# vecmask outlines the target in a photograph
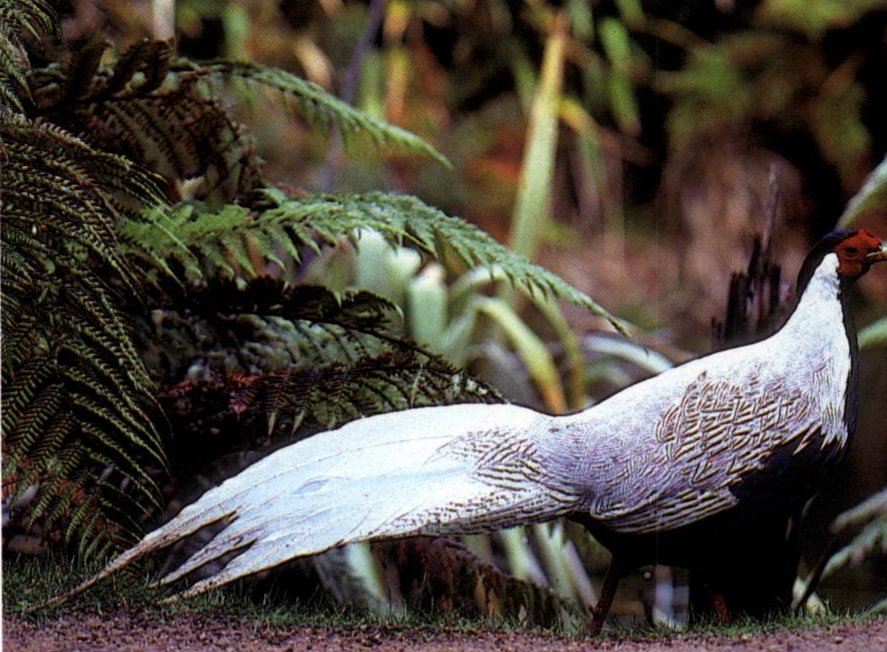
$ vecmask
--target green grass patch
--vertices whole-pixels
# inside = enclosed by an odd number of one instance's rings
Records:
[[[128,612],[146,612],[159,618],[185,614],[230,619],[247,624],[285,628],[308,627],[350,628],[371,626],[393,631],[401,629],[458,632],[486,630],[537,632],[551,634],[565,634],[562,628],[533,626],[517,619],[500,616],[469,616],[440,609],[402,609],[380,612],[337,604],[322,594],[306,602],[294,601],[274,587],[263,593],[253,590],[256,581],[249,578],[201,595],[166,604],[160,603],[172,593],[168,588],[150,586],[156,577],[142,567],[124,569],[65,602],[47,608],[41,607],[47,600],[71,589],[101,569],[102,564],[74,561],[54,553],[40,556],[8,555],[3,560],[3,602],[5,612],[38,622],[86,613],[105,615]]]
[[[811,614],[775,613],[763,619],[757,619],[746,616],[734,617],[730,623],[723,624],[716,620],[697,620],[687,627],[673,628],[662,626],[641,625],[632,627],[618,627],[607,629],[603,635],[624,640],[640,641],[654,639],[715,638],[736,639],[782,632],[832,627],[854,622],[867,622],[884,619],[884,615],[870,612],[832,611],[825,611],[815,614]]]
[[[439,633],[471,633],[485,631],[508,631],[585,638],[585,632],[568,632],[561,626],[547,627],[529,624],[523,620],[500,616],[470,616],[440,609],[403,609],[381,612],[338,605],[321,595],[306,602],[294,601],[275,588],[263,593],[254,590],[255,581],[247,579],[222,589],[170,604],[160,604],[170,594],[169,589],[150,587],[153,576],[143,567],[121,571],[68,601],[50,608],[40,608],[46,600],[70,589],[100,569],[100,564],[75,562],[57,553],[40,556],[7,555],[3,561],[3,603],[6,612],[38,622],[86,613],[109,615],[130,612],[148,613],[160,619],[178,615],[189,615],[229,619],[247,626],[280,628],[321,627],[336,629],[373,626],[394,635],[401,630],[426,631],[430,636]],[[739,638],[782,631],[835,626],[851,622],[871,621],[886,616],[867,613],[829,611],[814,615],[777,615],[765,620],[739,618],[727,626],[714,621],[697,622],[688,628],[678,629],[651,626],[611,627],[605,631],[604,638],[635,641],[679,637],[712,637]]]
[[[715,621],[708,621],[695,623],[681,632],[690,635],[710,635],[733,638],[749,635],[776,633],[784,631],[834,626],[850,622],[862,622],[876,620],[880,616],[869,612],[854,612],[841,610],[839,611],[823,611],[818,613],[796,615],[792,613],[786,614],[775,613],[764,619],[755,619],[748,617],[740,617],[725,625]]]

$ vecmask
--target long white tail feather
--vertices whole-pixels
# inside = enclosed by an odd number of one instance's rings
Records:
[[[753,505],[782,504],[786,495],[800,497],[810,490],[810,478],[820,477],[842,458],[852,432],[844,412],[852,375],[852,357],[840,297],[842,283],[836,254],[822,258],[789,321],[767,340],[702,357],[634,385],[581,413],[553,418],[516,406],[465,405],[410,410],[359,420],[280,450],[209,492],[69,594],[55,598],[54,603],[84,589],[136,559],[171,544],[215,522],[225,525],[215,538],[162,581],[173,582],[211,560],[239,551],[218,573],[194,585],[187,593],[196,593],[297,557],[316,554],[352,542],[416,535],[477,533],[579,513],[617,535],[650,535],[679,530],[735,508],[743,496],[754,495]],[[781,472],[777,490],[759,480],[784,465],[784,451],[791,450],[792,473]]]
[[[551,518],[575,510],[577,498],[538,483],[539,465],[534,462],[532,433],[551,418],[520,406],[461,405],[409,410],[357,420],[334,431],[324,432],[275,452],[205,494],[162,527],[154,531],[68,595],[73,595],[140,557],[175,543],[214,522],[225,521],[225,526],[208,544],[159,582],[165,584],[176,581],[210,561],[243,549],[218,573],[195,584],[182,595],[192,595],[298,557],[316,554],[348,543],[394,537],[488,531]]]

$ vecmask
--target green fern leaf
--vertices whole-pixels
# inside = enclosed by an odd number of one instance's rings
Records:
[[[176,337],[175,357],[186,360],[177,373],[188,373],[188,387],[205,386],[232,394],[229,403],[237,411],[239,428],[251,418],[265,418],[268,437],[277,430],[291,431],[305,425],[326,427],[364,415],[419,405],[461,401],[501,401],[494,391],[409,341],[390,336],[386,324],[393,307],[389,301],[365,291],[352,291],[336,294],[323,287],[306,285],[292,287],[264,276],[239,286],[235,281],[215,282],[187,295],[187,321],[171,317],[177,306],[172,304],[164,321],[164,337]],[[238,379],[244,373],[253,374],[249,384],[220,382],[218,378]],[[215,344],[212,353],[200,349],[210,328],[217,329],[208,339]],[[231,352],[219,351],[218,343],[233,339]],[[171,342],[160,339],[157,345],[164,352],[172,350]],[[199,361],[208,360],[209,370],[197,371]],[[194,336],[182,338],[182,331],[192,329]],[[159,363],[175,369],[172,359]],[[220,331],[224,324],[232,324],[228,332]]]
[[[100,501],[99,477],[109,468],[129,487],[119,504],[159,504],[160,490],[147,468],[166,464],[151,380],[133,340],[131,316],[124,307],[138,305],[141,276],[124,256],[116,227],[127,207],[156,202],[160,195],[155,177],[122,157],[102,152],[54,125],[35,123],[12,113],[0,112],[4,141],[4,175],[2,247],[3,293],[3,419],[4,451],[16,464],[4,467],[4,480],[8,478],[16,496],[34,486],[36,491],[28,517],[48,529],[78,513],[58,535],[85,544],[92,535],[120,536]],[[84,61],[84,79],[97,64]],[[80,504],[80,496],[99,496]]]
[[[326,128],[333,127],[340,133],[346,143],[360,136],[369,138],[382,149],[399,148],[428,155],[445,166],[451,167],[447,158],[425,141],[405,129],[395,126],[357,109],[333,96],[316,84],[283,70],[245,62],[213,61],[202,64],[178,61],[182,76],[190,74],[205,78],[238,79],[275,90],[292,100],[294,107],[312,125]]]
[[[551,272],[512,252],[476,227],[458,217],[450,216],[412,196],[383,193],[324,195],[292,198],[275,189],[266,189],[252,210],[244,206],[227,206],[216,212],[197,205],[182,205],[173,209],[163,231],[156,227],[157,217],[127,224],[122,228],[129,240],[143,247],[145,257],[158,260],[166,268],[174,262],[188,270],[191,280],[195,280],[195,258],[203,259],[203,273],[213,276],[211,269],[223,270],[226,275],[253,278],[259,273],[245,256],[244,243],[250,243],[255,253],[269,263],[280,264],[278,253],[271,245],[285,243],[285,249],[296,263],[300,247],[309,247],[318,252],[322,246],[339,246],[345,238],[356,242],[362,229],[378,231],[393,246],[410,246],[438,259],[444,259],[451,248],[468,267],[484,267],[501,271],[511,284],[533,295],[561,297],[608,320],[615,329],[625,334],[625,325],[591,298]]]
[[[14,111],[23,112],[25,102],[31,103],[31,95],[27,74],[31,68],[25,44],[25,34],[39,41],[42,32],[58,36],[59,32],[58,20],[52,6],[44,0],[0,0],[0,112]]]

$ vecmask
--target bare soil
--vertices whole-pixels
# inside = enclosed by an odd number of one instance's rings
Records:
[[[410,628],[402,626],[360,626],[349,628],[284,627],[244,622],[233,618],[210,619],[205,616],[179,615],[159,620],[155,614],[136,613],[70,616],[37,624],[17,616],[5,616],[3,622],[3,651],[8,652],[112,652],[128,651],[151,652],[200,652],[219,651],[278,652],[317,651],[366,652],[410,651],[425,652],[481,651],[542,652],[560,650],[617,650],[621,652],[723,652],[744,651],[767,652],[881,652],[887,650],[887,620],[852,622],[826,627],[732,636],[696,635],[651,636],[642,640],[630,640],[613,632],[599,639],[504,631],[453,632],[435,628]]]

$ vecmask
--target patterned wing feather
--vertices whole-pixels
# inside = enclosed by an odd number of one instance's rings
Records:
[[[735,506],[747,485],[758,482],[760,474],[772,471],[772,461],[798,455],[821,438],[822,432],[813,425],[815,399],[810,393],[799,389],[789,390],[782,379],[765,382],[757,370],[743,382],[721,379],[713,380],[703,371],[688,385],[679,400],[661,414],[655,425],[654,436],[640,454],[643,463],[625,464],[621,491],[608,493],[592,502],[591,515],[617,531],[625,533],[647,533],[674,529],[694,523]]]

